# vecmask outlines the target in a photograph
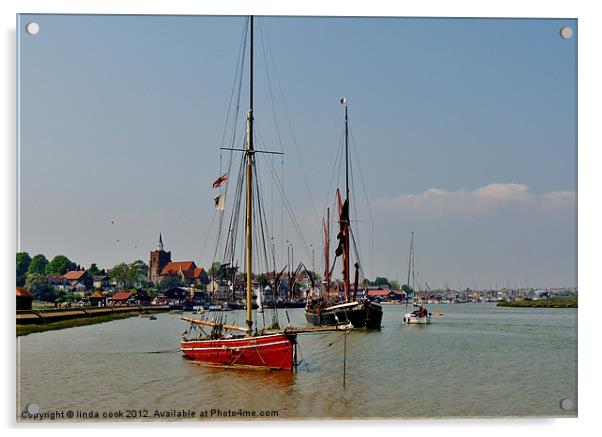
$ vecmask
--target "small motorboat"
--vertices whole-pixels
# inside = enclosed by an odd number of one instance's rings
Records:
[[[431,320],[432,314],[428,312],[424,306],[420,306],[419,308],[415,310],[410,313],[406,313],[403,319],[403,323],[408,324],[430,324]]]

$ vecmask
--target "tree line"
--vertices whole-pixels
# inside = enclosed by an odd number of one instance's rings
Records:
[[[26,252],[17,252],[16,257],[16,285],[24,288],[33,293],[35,299],[49,302],[71,300],[79,298],[73,294],[59,290],[53,286],[48,276],[52,275],[61,276],[72,270],[82,270],[81,266],[63,255],[57,255],[49,261],[45,255],[39,254],[32,257]],[[91,276],[107,275],[110,279],[116,283],[118,288],[129,289],[138,286],[146,289],[153,285],[147,281],[148,273],[148,266],[141,260],[137,260],[131,263],[121,263],[108,270],[99,268],[96,263],[92,263],[87,270]]]

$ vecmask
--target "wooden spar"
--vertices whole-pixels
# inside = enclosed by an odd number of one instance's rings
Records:
[[[355,301],[356,299],[357,292],[358,288],[359,276],[359,263],[356,262],[354,266],[355,268],[354,282],[353,299],[351,300]]]
[[[345,332],[350,330],[349,325],[340,325],[338,326],[330,326],[308,327],[302,328],[292,327],[288,327],[284,329],[284,333],[287,334],[318,333],[323,332],[334,332],[332,331]]]
[[[250,64],[249,68],[250,86],[249,110],[247,116],[247,146],[246,153],[247,157],[246,168],[246,233],[247,283],[247,291],[246,295],[247,305],[247,318],[246,322],[247,326],[246,332],[248,336],[252,336],[252,328],[253,324],[252,313],[252,298],[253,294],[252,289],[252,174],[253,148],[253,16],[250,16]]]
[[[343,251],[342,272],[344,287],[344,291],[346,302],[350,302],[350,290],[349,267],[349,253],[348,222],[343,216],[344,208],[344,204],[341,197],[340,191],[337,189],[336,193],[337,195],[339,218],[340,233],[343,239]]]
[[[220,324],[214,322],[196,319],[184,316],[181,316],[180,319],[191,323],[198,324],[206,326],[214,327],[215,326],[220,326]],[[223,329],[231,330],[235,330],[245,332],[247,331],[247,328],[233,325],[221,325]]]
[[[347,204],[346,216],[344,222],[344,242],[345,242],[343,263],[345,274],[344,273],[345,297],[348,303],[350,300],[350,242],[349,234],[350,218],[349,173],[349,162],[348,139],[348,111],[346,98],[343,99],[345,107],[345,161],[346,183],[346,196],[345,201]]]
[[[325,223],[323,219],[324,232],[325,244],[325,271],[324,276],[326,284],[327,293],[330,289],[330,276],[329,253],[329,247],[330,241],[329,232],[330,230],[329,215],[330,208],[327,208],[327,217]]]

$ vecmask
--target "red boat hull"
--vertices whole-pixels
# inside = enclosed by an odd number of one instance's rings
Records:
[[[200,340],[182,340],[181,345],[181,350],[187,358],[222,366],[250,366],[274,369],[292,370],[294,362],[294,350],[295,340],[294,336],[282,334],[271,334],[259,336],[232,339]]]

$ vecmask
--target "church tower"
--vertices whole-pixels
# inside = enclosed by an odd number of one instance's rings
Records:
[[[159,235],[159,241],[157,247],[157,249],[150,252],[149,275],[149,279],[153,282],[157,281],[162,270],[171,260],[171,252],[165,252],[161,232]]]

